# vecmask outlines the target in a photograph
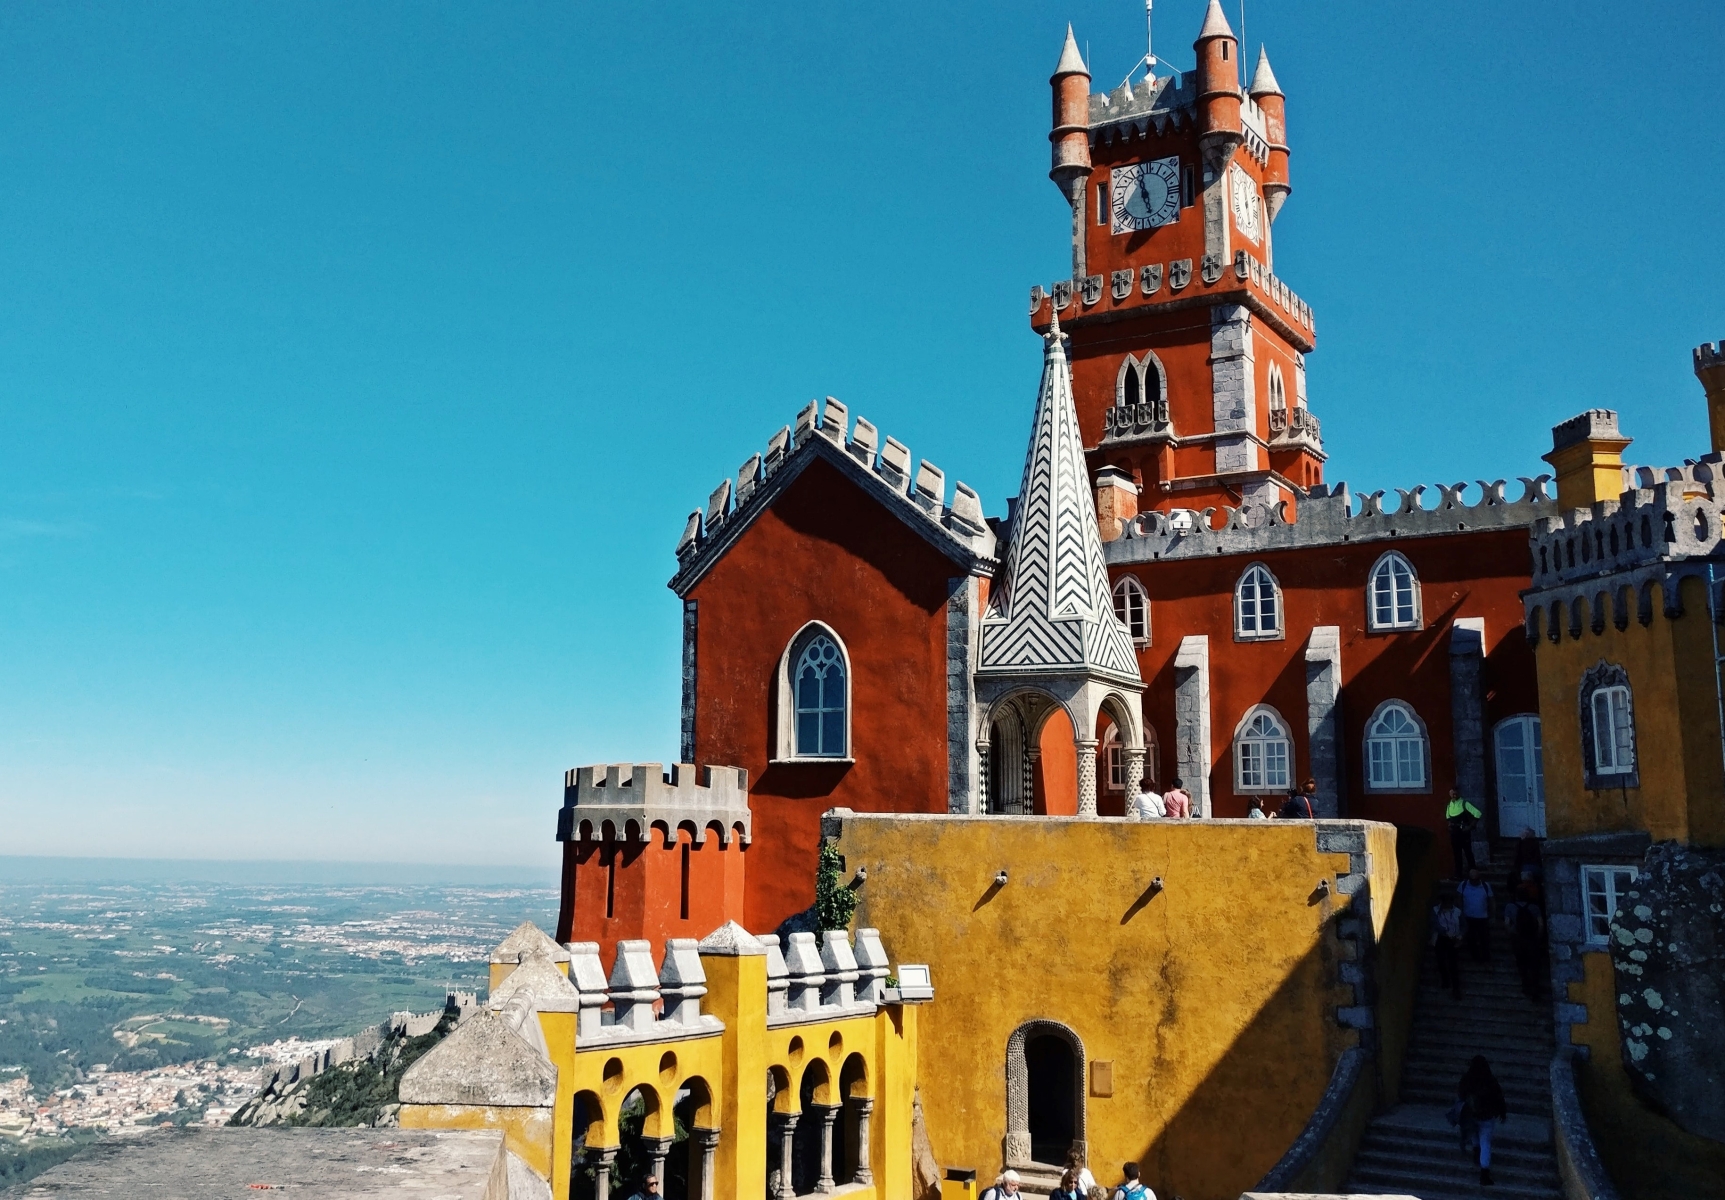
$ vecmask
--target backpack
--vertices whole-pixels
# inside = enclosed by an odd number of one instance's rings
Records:
[[[1147,1194],[1147,1188],[1140,1180],[1122,1184],[1116,1188],[1112,1195],[1112,1200],[1137,1200]]]
[[[1282,806],[1279,813],[1280,819],[1313,819],[1313,814],[1309,800],[1303,794],[1295,793],[1289,796]]]

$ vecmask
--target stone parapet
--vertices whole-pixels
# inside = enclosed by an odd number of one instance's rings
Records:
[[[557,839],[564,842],[607,838],[642,843],[657,829],[666,848],[674,847],[679,828],[690,828],[695,846],[704,846],[709,830],[716,832],[722,845],[729,845],[734,835],[746,846],[752,839],[752,817],[748,802],[748,775],[744,769],[719,766],[704,767],[704,782],[697,782],[703,771],[692,764],[677,764],[667,773],[659,763],[639,764],[602,764],[575,768],[566,772],[564,805],[559,814]]]

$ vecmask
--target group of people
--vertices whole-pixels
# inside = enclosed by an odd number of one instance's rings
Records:
[[[1122,1169],[1123,1180],[1111,1189],[1100,1186],[1076,1149],[1068,1153],[1060,1184],[1050,1194],[1050,1200],[1156,1200],[1155,1193],[1141,1181],[1137,1162],[1126,1162]],[[1007,1168],[996,1179],[994,1185],[983,1192],[980,1200],[1010,1200],[1018,1195],[1022,1183],[1016,1171]]]
[[[1133,816],[1139,820],[1162,819],[1184,819],[1194,816],[1192,797],[1183,789],[1181,778],[1174,778],[1167,793],[1158,793],[1152,780],[1147,777],[1141,780],[1139,793],[1134,803]]]
[[[1535,832],[1530,828],[1522,832],[1507,882],[1507,897],[1500,911],[1516,962],[1522,991],[1530,999],[1539,1000],[1546,991],[1548,971],[1541,850]],[[1461,1000],[1460,954],[1464,947],[1476,963],[1490,962],[1490,927],[1497,894],[1477,865],[1467,865],[1465,878],[1452,890],[1444,890],[1433,910],[1430,941],[1435,950],[1441,986]]]

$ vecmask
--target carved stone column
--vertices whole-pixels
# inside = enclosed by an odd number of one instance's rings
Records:
[[[1079,738],[1074,740],[1077,753],[1077,816],[1092,817],[1097,815],[1097,786],[1096,769],[1098,741],[1093,738]]]
[[[609,1200],[611,1169],[618,1153],[618,1146],[599,1148],[589,1148],[586,1152],[588,1163],[595,1168],[595,1200]]]
[[[659,1181],[662,1192],[665,1180],[664,1169],[666,1159],[674,1143],[674,1138],[662,1137],[655,1139],[643,1139],[643,1144],[649,1153],[651,1165],[651,1174]]]
[[[856,1111],[856,1129],[857,1163],[852,1182],[859,1185],[870,1185],[873,1181],[871,1161],[870,1120],[874,1103],[873,1099],[868,1097],[858,1097],[853,1101]]]
[[[1145,770],[1147,752],[1143,749],[1123,748],[1124,777],[1123,781],[1126,810],[1125,815],[1131,817],[1135,815],[1134,805]]]
[[[796,1194],[793,1181],[795,1154],[794,1138],[800,1114],[796,1113],[779,1113],[773,1115],[778,1123],[781,1154],[780,1179],[777,1194],[778,1200],[795,1200]]]
[[[1034,811],[1034,781],[1041,754],[1039,745],[1027,746],[1023,759],[1023,768],[1022,789],[1017,807],[1014,811],[1020,815],[1032,815]]]
[[[692,1131],[692,1136],[700,1151],[699,1169],[700,1173],[699,1186],[697,1194],[700,1200],[714,1200],[716,1151],[721,1135],[720,1129],[709,1129],[697,1128]]]
[[[820,1147],[820,1170],[815,1186],[815,1191],[825,1194],[833,1191],[836,1183],[832,1168],[834,1132],[837,1118],[842,1109],[840,1105],[812,1105],[814,1112],[822,1120]]]
[[[984,814],[991,812],[990,781],[990,746],[985,743],[978,747],[978,789],[977,813]]]

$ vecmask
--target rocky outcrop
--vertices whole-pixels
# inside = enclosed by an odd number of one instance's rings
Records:
[[[1623,1064],[1641,1098],[1690,1133],[1725,1143],[1725,851],[1691,849],[1671,841],[1653,845],[1633,888],[1627,892],[1612,923],[1611,948],[1618,988],[1617,1011],[1622,1037]]]

